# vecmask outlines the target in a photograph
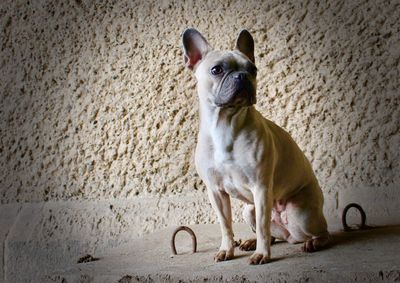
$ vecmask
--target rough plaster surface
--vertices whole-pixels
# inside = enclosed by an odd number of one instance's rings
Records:
[[[161,1],[9,1],[0,2],[0,198],[2,206],[20,203],[38,203],[37,207],[48,207],[47,202],[61,204],[54,219],[47,212],[40,210],[39,224],[24,241],[67,235],[83,234],[101,238],[107,233],[115,237],[124,233],[124,227],[135,229],[134,237],[173,224],[215,223],[215,216],[208,203],[204,187],[196,173],[192,162],[198,124],[198,107],[194,79],[190,71],[184,69],[179,35],[188,26],[197,27],[217,49],[231,49],[238,31],[244,27],[252,31],[256,44],[256,59],[259,70],[258,97],[257,109],[291,133],[312,163],[325,195],[327,216],[335,218],[349,201],[359,201],[371,214],[389,224],[399,221],[400,145],[400,20],[400,3],[396,1],[246,1]],[[89,200],[105,206],[103,215],[85,210],[63,209],[62,201],[75,201],[83,205]],[[132,202],[119,212],[108,208],[112,200]],[[235,221],[240,220],[240,211],[235,210]],[[31,206],[24,204],[23,212]]]
[[[259,73],[257,109],[291,133],[312,163],[325,195],[325,209],[331,229],[338,221],[343,207],[350,202],[359,202],[366,210],[368,224],[399,224],[400,142],[400,3],[396,1],[245,1],[120,1],[20,1],[0,0],[0,241],[0,281],[16,282],[23,277],[32,278],[47,271],[54,263],[63,266],[86,253],[98,253],[167,226],[182,224],[214,223],[216,219],[192,162],[198,124],[198,106],[193,75],[183,67],[179,35],[188,26],[197,27],[217,49],[231,49],[239,29],[245,28],[252,32],[256,43],[256,57]],[[234,221],[241,221],[240,203],[234,201]],[[358,216],[354,213],[350,216],[355,223]]]

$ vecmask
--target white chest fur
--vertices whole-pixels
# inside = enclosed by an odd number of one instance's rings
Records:
[[[210,132],[213,148],[213,170],[219,181],[219,189],[220,189],[226,192],[231,196],[245,201],[252,204],[253,200],[252,195],[250,190],[250,186],[248,173],[242,162],[239,162],[241,155],[246,154],[246,153],[237,152],[236,148],[234,130],[229,124],[224,124],[220,123],[216,127],[210,128]]]
[[[196,153],[196,165],[202,176],[210,183],[211,187],[215,187],[228,193],[233,197],[238,198],[246,202],[251,203],[253,199],[250,189],[251,185],[249,181],[254,168],[249,164],[247,156],[251,150],[243,149],[243,144],[244,136],[241,130],[246,122],[246,116],[248,113],[246,109],[235,112],[208,107],[201,103],[201,124],[200,128],[198,149]]]
[[[234,156],[233,152],[234,146],[234,139],[233,132],[229,125],[224,123],[223,125],[216,125],[210,129],[210,131],[213,147],[214,157],[213,155],[215,165],[218,167],[229,164],[234,163]]]

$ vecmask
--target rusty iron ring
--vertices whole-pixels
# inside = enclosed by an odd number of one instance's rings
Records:
[[[347,221],[346,219],[348,210],[353,207],[357,209],[360,213],[361,217],[361,223],[358,228],[359,229],[364,229],[367,227],[365,223],[366,223],[366,215],[363,209],[359,204],[355,203],[350,203],[344,208],[342,216],[342,223],[344,231],[348,231],[352,230],[352,228],[348,226]]]
[[[191,236],[192,240],[192,252],[195,253],[196,253],[197,249],[197,240],[194,232],[193,231],[193,230],[186,226],[178,226],[174,231],[172,235],[171,244],[172,253],[175,255],[177,255],[176,247],[175,244],[175,240],[176,234],[180,231],[184,231],[188,232]]]

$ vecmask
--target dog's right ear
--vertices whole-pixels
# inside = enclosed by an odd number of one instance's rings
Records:
[[[208,43],[204,37],[197,30],[192,28],[187,28],[184,32],[182,36],[183,49],[184,53],[184,58],[185,64],[189,69],[193,70],[196,64],[200,62],[208,52],[212,50],[211,46]]]
[[[242,30],[241,30],[238,36],[236,43],[236,49],[238,50],[244,54],[254,63],[255,63],[254,52],[254,41],[252,36],[248,30],[244,29]]]

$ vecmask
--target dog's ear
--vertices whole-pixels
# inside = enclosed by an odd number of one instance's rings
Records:
[[[254,63],[255,63],[254,54],[254,41],[252,35],[246,29],[242,29],[244,30],[241,30],[237,38],[236,43],[236,49],[238,50],[244,54]]]
[[[184,53],[184,58],[185,64],[188,68],[193,70],[195,66],[208,52],[212,50],[212,47],[208,43],[204,37],[197,30],[192,28],[187,28],[184,32],[182,36],[183,49]]]

